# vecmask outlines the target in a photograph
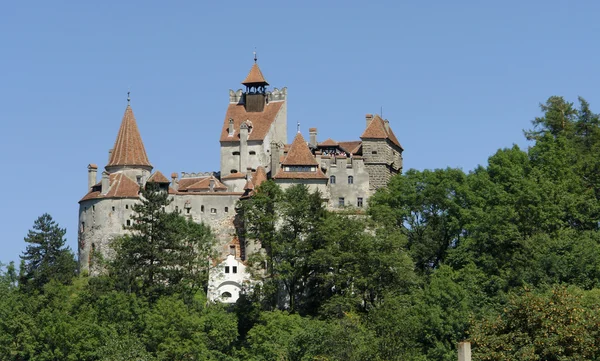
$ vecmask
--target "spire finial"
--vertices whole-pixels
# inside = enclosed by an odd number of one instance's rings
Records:
[[[129,107],[130,104],[130,99],[131,101],[130,96],[130,90],[128,90],[127,95],[127,103]]]
[[[256,46],[253,52],[254,58],[254,62],[257,63],[257,57]]]
[[[297,125],[297,132],[300,133],[300,123],[298,120]]]

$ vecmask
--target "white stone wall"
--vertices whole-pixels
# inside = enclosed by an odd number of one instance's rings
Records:
[[[331,177],[328,183],[328,188],[330,195],[328,206],[331,208],[339,208],[340,198],[344,198],[344,207],[354,207],[359,208],[358,203],[358,198],[362,198],[363,203],[362,208],[366,209],[368,197],[372,194],[369,188],[369,175],[365,167],[362,159],[348,158],[331,158],[329,159],[322,159],[321,163],[326,163],[327,173],[327,177],[335,176],[335,184],[331,183]],[[352,177],[353,182],[351,185],[348,178]]]
[[[228,255],[224,260],[211,268],[209,272],[209,278],[208,297],[210,301],[217,301],[225,303],[234,303],[238,300],[241,290],[250,284],[250,278],[246,271],[246,266],[237,258],[233,255]]]

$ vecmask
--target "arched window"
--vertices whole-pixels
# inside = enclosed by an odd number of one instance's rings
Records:
[[[331,177],[330,175],[330,184],[335,184],[336,182],[336,178],[333,174]]]
[[[221,298],[226,299],[228,299],[232,297],[231,293],[229,292],[223,292],[221,296]]]
[[[204,205],[201,205],[201,212],[204,212]]]
[[[348,184],[353,184],[353,176],[348,176]]]

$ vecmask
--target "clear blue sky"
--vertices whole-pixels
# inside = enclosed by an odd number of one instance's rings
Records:
[[[382,110],[405,149],[405,169],[457,167],[469,172],[498,149],[513,145],[528,146],[521,133],[539,113],[538,104],[552,95],[562,95],[573,102],[580,94],[599,112],[600,104],[598,48],[600,1],[342,1],[216,1],[5,1],[0,4],[0,184],[2,203],[0,210],[0,262],[17,261],[25,245],[23,238],[37,217],[47,211],[67,230],[68,244],[76,251],[78,200],[87,192],[87,164],[106,165],[108,149],[112,147],[126,104],[126,90],[131,87],[133,107],[151,164],[168,176],[171,172],[217,170],[219,165],[218,137],[228,102],[228,89],[238,89],[252,63],[252,51],[257,48],[261,70],[273,87],[288,86],[288,125],[290,139],[299,120],[305,136],[309,127],[318,126],[320,139],[357,140],[364,128],[364,115]]]

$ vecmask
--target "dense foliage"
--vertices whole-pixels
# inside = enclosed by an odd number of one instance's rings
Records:
[[[101,277],[73,276],[73,255],[64,246],[64,233],[47,214],[39,218],[26,239],[28,243],[19,274],[12,264],[0,268],[0,359],[21,360],[456,360],[456,342],[471,340],[474,360],[568,360],[600,359],[600,119],[582,98],[577,105],[553,96],[541,106],[542,114],[524,134],[532,143],[527,151],[515,146],[497,151],[486,164],[466,174],[461,169],[409,170],[372,197],[366,212],[355,209],[335,213],[325,209],[320,196],[299,185],[282,190],[270,181],[262,184],[251,198],[239,202],[238,213],[247,233],[239,236],[261,243],[264,250],[248,259],[251,271],[261,283],[230,306],[208,303],[205,294],[207,269],[213,237],[207,227],[189,222],[179,214],[164,211],[169,196],[154,189],[143,189],[141,205],[136,206],[130,235],[115,241],[116,254]]]

